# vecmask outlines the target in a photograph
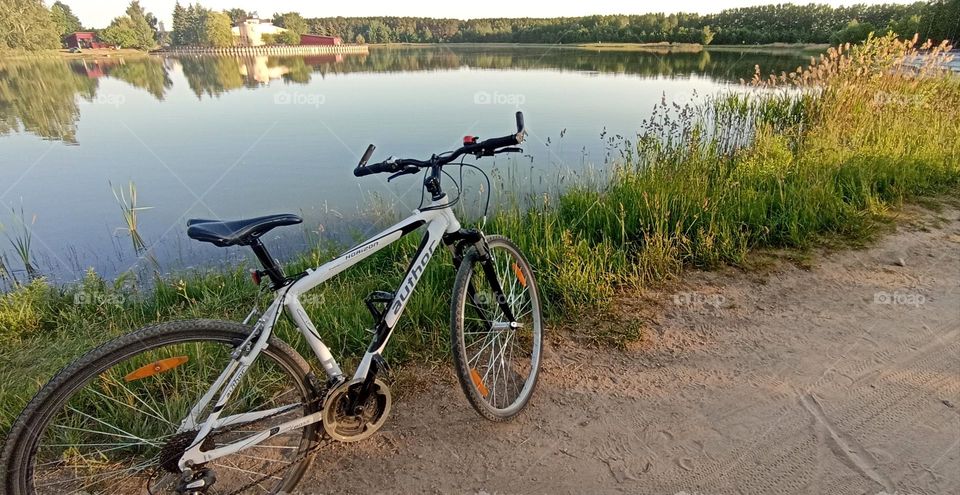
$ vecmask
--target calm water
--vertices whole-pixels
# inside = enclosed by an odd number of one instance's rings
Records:
[[[299,212],[306,218],[305,226],[288,228],[275,254],[281,256],[321,237],[355,236],[370,230],[370,203],[402,213],[414,209],[419,199],[419,179],[408,177],[387,185],[382,177],[354,178],[351,171],[368,142],[377,144],[376,161],[390,155],[418,158],[457,147],[462,135],[499,136],[512,132],[514,110],[524,110],[530,134],[524,156],[480,160],[480,165],[531,191],[555,187],[560,177],[604,169],[616,153],[617,135],[630,139],[660,100],[684,102],[751,78],[756,63],[771,71],[790,70],[807,61],[806,55],[715,52],[664,55],[638,52],[587,51],[540,48],[442,48],[422,49],[373,49],[369,55],[277,58],[154,57],[101,62],[77,61],[0,61],[0,219],[6,236],[17,238],[22,219],[32,232],[32,258],[40,271],[62,281],[74,280],[89,266],[108,276],[149,267],[134,250],[113,190],[134,181],[138,195],[140,233],[163,271],[236,259],[245,253],[199,244],[185,237],[185,219],[195,217],[230,219],[279,212]],[[0,248],[12,269],[23,268],[7,237],[0,235]],[[475,194],[480,181],[475,176],[467,181]]]

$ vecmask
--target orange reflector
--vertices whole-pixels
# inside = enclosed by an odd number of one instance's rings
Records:
[[[479,374],[475,368],[471,368],[470,371],[471,377],[474,384],[485,399],[488,396],[489,392],[486,386],[483,384],[482,379]]]
[[[526,287],[526,282],[525,277],[517,263],[512,263],[512,267],[520,283],[523,287]]]
[[[149,377],[153,375],[167,371],[183,364],[189,360],[188,356],[177,356],[156,361],[141,367],[124,376],[125,381],[129,382]]]

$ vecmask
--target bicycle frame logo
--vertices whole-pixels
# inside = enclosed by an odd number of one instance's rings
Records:
[[[425,249],[419,261],[415,261],[415,265],[411,266],[409,273],[402,287],[401,292],[397,294],[392,306],[391,314],[395,319],[398,318],[404,307],[408,298],[412,293],[420,278],[431,258],[437,244],[437,240],[433,239],[432,243]]]
[[[351,259],[368,251],[376,249],[379,245],[379,241],[373,241],[366,245],[358,248],[348,253],[344,257],[344,259]]]

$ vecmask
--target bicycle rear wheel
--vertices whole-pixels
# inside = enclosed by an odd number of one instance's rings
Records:
[[[503,236],[487,236],[489,260],[485,260],[474,248],[465,254],[457,273],[451,305],[451,343],[455,366],[461,387],[469,402],[480,415],[492,421],[506,421],[520,413],[530,400],[537,382],[542,346],[542,318],[539,295],[533,272],[517,246]],[[507,304],[514,317],[513,321],[508,321],[500,302]]]
[[[193,442],[197,430],[177,433],[181,422],[226,367],[233,350],[249,335],[250,327],[230,322],[194,319],[148,327],[106,343],[62,370],[33,398],[11,429],[2,457],[5,490],[9,495],[68,493],[173,493],[180,478],[175,462]],[[300,355],[284,343],[273,338],[239,383],[220,417],[287,406],[283,413],[252,423],[231,425],[209,436],[201,446],[202,451],[242,440],[252,434],[312,412],[315,397],[308,378],[310,368]],[[259,444],[207,463],[217,480],[207,493],[273,493],[291,491],[313,459],[310,454],[317,439],[316,423],[275,436]]]

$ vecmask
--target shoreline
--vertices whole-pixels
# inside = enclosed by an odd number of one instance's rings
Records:
[[[139,50],[131,49],[93,49],[83,50],[78,53],[72,53],[66,49],[60,49],[58,50],[22,51],[11,52],[4,54],[0,54],[0,61],[7,60],[55,59],[68,60],[97,60],[119,58],[132,58],[149,57],[151,53]]]
[[[371,43],[367,45],[372,49],[446,47],[483,48],[540,48],[592,50],[627,51],[648,51],[652,52],[663,51],[682,53],[696,53],[702,51],[769,51],[773,52],[786,51],[823,51],[829,48],[830,44],[790,43],[778,43],[755,45],[704,45],[697,43],[680,43],[666,42],[632,43],[613,42],[603,43],[554,44],[540,43],[512,43],[500,42],[488,43],[466,42],[462,43],[451,42],[447,43]]]
[[[347,46],[360,46],[376,49],[428,48],[443,47],[507,49],[514,48],[541,48],[571,50],[582,50],[624,52],[635,51],[657,53],[698,53],[704,51],[740,51],[773,52],[800,51],[818,52],[826,50],[831,45],[825,44],[810,44],[776,43],[760,45],[704,45],[697,43],[674,43],[670,42],[628,43],[614,42],[602,43],[562,44],[530,43],[488,43],[466,42],[464,43],[370,43],[362,45],[343,45]],[[91,60],[121,58],[135,58],[179,53],[177,49],[158,49],[150,51],[144,51],[132,49],[87,49],[77,53],[72,53],[66,49],[59,50],[23,51],[16,51],[0,54],[0,60],[13,60],[53,58],[68,60]],[[219,49],[208,49],[214,55]]]

